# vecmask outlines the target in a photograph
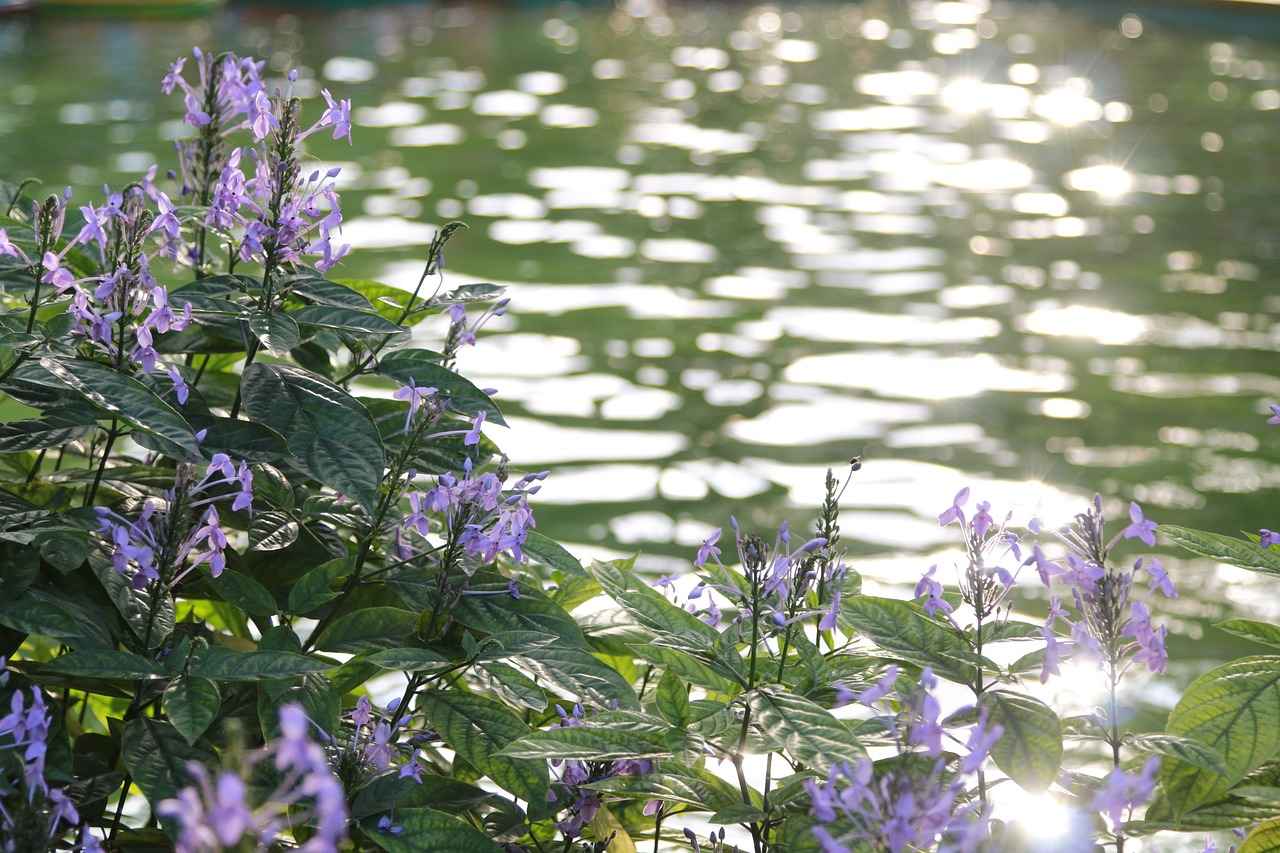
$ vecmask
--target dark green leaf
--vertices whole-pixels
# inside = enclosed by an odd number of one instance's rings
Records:
[[[387,853],[500,853],[503,849],[479,830],[450,815],[424,808],[401,808],[396,811],[393,823],[404,831],[396,834],[380,832],[371,818],[364,836]]]
[[[1181,760],[1166,757],[1161,767],[1161,777],[1167,799],[1174,815],[1178,817],[1226,792],[1229,788],[1280,750],[1280,656],[1258,656],[1245,658],[1214,668],[1191,683],[1171,713],[1166,728],[1169,733],[1199,741],[1222,755],[1226,773],[1217,773]]]
[[[46,409],[40,418],[14,421],[0,425],[0,452],[13,453],[39,450],[68,444],[89,434],[96,426],[91,415],[86,418],[85,413],[72,407]]]
[[[867,756],[866,751],[847,728],[828,711],[808,700],[780,689],[761,687],[748,696],[757,723],[768,739],[786,749],[793,758],[826,773],[835,763],[846,762],[853,764]]]
[[[255,311],[249,316],[248,325],[250,330],[265,350],[273,356],[283,357],[300,342],[301,336],[297,319],[289,314],[284,314],[261,311]]]
[[[40,669],[42,673],[110,679],[123,679],[130,680],[160,677],[166,674],[164,667],[155,661],[131,653],[119,651],[99,650],[95,651],[75,651],[56,657]]]
[[[762,822],[766,817],[765,813],[757,807],[743,803],[736,803],[718,811],[709,818],[710,823],[717,825],[748,824]]]
[[[988,726],[1001,725],[1005,731],[990,751],[996,766],[1027,792],[1036,795],[1043,793],[1057,777],[1061,764],[1063,748],[1061,724],[1053,710],[1043,703],[1027,695],[1000,690],[990,690],[980,696],[978,706],[988,711]]]
[[[205,415],[192,415],[189,420],[196,431],[205,430],[206,434],[201,446],[206,454],[225,453],[234,460],[243,460],[252,464],[274,461],[287,455],[288,449],[283,436],[266,425],[250,421]]]
[[[575,577],[584,578],[588,577],[579,560],[553,540],[534,530],[530,530],[524,544],[524,552],[541,564],[560,571],[567,577]]]
[[[242,682],[264,681],[288,678],[332,669],[334,665],[292,652],[269,650],[258,650],[243,652],[220,646],[210,646],[191,662],[189,672],[193,675],[215,681]]]
[[[167,719],[189,744],[194,744],[217,716],[221,705],[221,695],[215,683],[206,679],[184,674],[174,678],[164,692],[163,706]]]
[[[285,513],[276,511],[268,511],[255,514],[248,532],[250,550],[275,551],[288,547],[297,539],[300,529],[298,522]]]
[[[354,558],[345,557],[328,561],[309,571],[298,580],[290,591],[288,603],[288,612],[296,614],[304,614],[337,597],[339,593],[330,589],[332,584],[350,574],[355,564]]]
[[[499,409],[487,395],[467,379],[435,363],[434,354],[426,354],[418,350],[407,349],[394,352],[382,359],[378,367],[379,374],[407,385],[411,377],[418,387],[435,387],[451,409],[473,419],[478,412],[484,411],[488,421],[502,425],[506,425]]]
[[[450,661],[435,652],[420,648],[392,648],[370,654],[365,657],[365,661],[385,669],[397,671],[423,671],[443,669],[450,666]]]
[[[73,640],[81,636],[81,629],[74,617],[64,609],[52,603],[26,598],[5,600],[0,606],[0,625],[24,634],[34,634],[61,641]]]
[[[667,753],[665,746],[655,739],[620,730],[585,725],[581,726],[560,727],[532,732],[504,748],[500,754],[510,757],[541,760],[568,759],[595,761],[655,758]]]
[[[263,422],[284,436],[295,464],[319,481],[355,499],[368,510],[372,508],[385,466],[382,442],[369,414],[360,403],[339,387],[303,370],[284,365],[255,363],[244,370],[241,383],[245,412],[253,419]]]
[[[438,308],[454,304],[482,301],[491,301],[505,292],[506,286],[485,282],[459,286],[448,292],[434,297],[426,302],[426,306],[433,308]]]
[[[713,811],[725,808],[741,801],[741,793],[727,782],[702,768],[681,765],[673,761],[663,761],[660,772],[649,774],[616,776],[584,784],[583,787],[620,797],[639,800],[660,799],[670,803],[683,803],[702,810]]]
[[[271,617],[278,612],[279,608],[270,592],[258,581],[247,575],[224,568],[218,577],[212,578],[210,582],[215,592],[224,600],[240,608],[252,616],[263,617]]]
[[[351,309],[361,311],[373,311],[373,306],[365,296],[358,291],[335,282],[323,279],[297,277],[286,282],[294,295],[314,304]]]
[[[100,409],[140,430],[168,440],[193,456],[200,456],[200,449],[192,428],[175,409],[140,382],[96,363],[76,360],[61,360],[45,356],[39,362],[46,370]]]
[[[170,723],[139,715],[124,725],[122,745],[124,763],[134,782],[153,805],[163,799],[175,797],[179,789],[195,782],[187,767],[188,762],[195,761],[208,765],[214,765],[218,758],[207,750],[189,745]]]
[[[366,608],[349,613],[335,620],[316,641],[316,647],[338,652],[359,652],[374,649],[393,649],[401,646],[403,639],[414,630],[416,616],[414,612],[397,608],[383,606]]]
[[[550,777],[546,762],[541,760],[534,761],[500,755],[501,749],[530,733],[529,727],[517,716],[497,703],[483,697],[454,690],[435,690],[419,695],[418,706],[447,746],[518,799],[533,803],[546,803]]]
[[[351,334],[384,336],[401,334],[407,330],[376,313],[335,306],[313,305],[290,311],[285,315],[295,321],[298,325],[325,328]]]

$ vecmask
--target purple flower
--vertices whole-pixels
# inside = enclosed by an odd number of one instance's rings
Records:
[[[1269,407],[1272,413],[1272,417],[1267,420],[1267,424],[1280,424],[1280,405],[1271,404]]]
[[[1149,587],[1152,591],[1159,589],[1166,598],[1179,598],[1178,593],[1172,581],[1166,573],[1159,559],[1151,558],[1147,564],[1147,571],[1150,576]],[[1143,558],[1139,558],[1135,563],[1135,570],[1141,568],[1144,562]]]
[[[698,550],[697,555],[694,561],[694,566],[699,568],[703,567],[709,558],[713,558],[718,559],[722,551],[715,546],[722,533],[722,528],[717,528],[709,538],[705,540]]]
[[[988,531],[993,526],[994,522],[989,512],[991,506],[989,502],[984,501],[977,504],[978,511],[974,516],[971,522],[975,536],[980,539],[984,537]]]
[[[1280,544],[1280,534],[1263,528],[1259,533],[1260,539],[1259,545],[1264,549],[1270,548],[1273,545]]]
[[[936,564],[931,566],[916,585],[914,595],[916,600],[927,595],[927,599],[922,606],[923,610],[928,614],[933,617],[940,608],[945,614],[950,614],[954,608],[943,597],[943,588],[939,582],[932,578],[937,569]]]
[[[1146,803],[1155,791],[1155,774],[1161,763],[1159,757],[1150,757],[1138,774],[1127,774],[1118,766],[1114,767],[1105,780],[1104,786],[1096,795],[1090,807],[1104,813],[1111,832],[1119,831],[1127,815],[1131,815],[1133,809]]]
[[[954,521],[959,521],[963,527],[965,523],[965,518],[962,507],[968,500],[970,493],[969,487],[964,487],[956,494],[950,507],[942,512],[939,516],[939,520],[940,526],[945,526]]]
[[[408,400],[410,405],[404,428],[404,434],[408,436],[413,418],[423,404],[424,400],[438,393],[438,389],[434,387],[418,388],[413,377],[409,377],[409,383],[392,394],[395,399]]]
[[[478,445],[481,437],[481,428],[485,420],[485,412],[480,410],[477,414],[473,422],[472,428],[467,432],[464,441],[464,446]]]
[[[1122,533],[1125,539],[1137,537],[1149,547],[1153,547],[1155,543],[1154,531],[1157,527],[1156,523],[1145,519],[1142,511],[1136,502],[1131,502],[1129,511],[1131,523]]]
[[[874,686],[861,693],[856,695],[855,699],[858,703],[871,707],[894,691],[899,673],[899,668],[896,664],[890,666],[886,669],[885,674]]]
[[[350,113],[351,105],[350,100],[343,100],[337,103],[326,88],[321,93],[329,107],[322,119],[324,126],[332,125],[334,128],[333,139],[337,140],[345,136],[351,145],[351,117]]]

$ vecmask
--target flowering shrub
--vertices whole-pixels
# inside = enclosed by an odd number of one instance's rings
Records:
[[[96,204],[0,184],[0,395],[21,416],[0,427],[0,767],[0,851],[143,850],[633,851],[639,848],[794,852],[1040,850],[1006,820],[1012,788],[1069,811],[1074,829],[1053,850],[1134,849],[1154,831],[1210,832],[1252,827],[1240,853],[1275,849],[1280,827],[1275,758],[1280,751],[1280,656],[1254,656],[1216,668],[1187,687],[1162,732],[1131,730],[1119,686],[1136,668],[1163,675],[1167,659],[1160,601],[1178,592],[1158,558],[1117,556],[1130,539],[1154,548],[1157,526],[1132,504],[1127,525],[1109,528],[1100,497],[1066,526],[1003,516],[964,488],[938,516],[959,532],[962,563],[928,567],[908,599],[866,594],[841,542],[839,481],[832,474],[812,533],[758,535],[733,520],[701,545],[685,574],[642,579],[627,560],[584,566],[536,528],[537,493],[548,472],[519,472],[483,431],[505,422],[495,402],[456,371],[455,355],[509,306],[493,284],[442,285],[442,254],[459,223],[447,224],[424,252],[422,277],[413,293],[334,276],[345,254],[336,170],[306,169],[304,147],[351,143],[350,103],[323,91],[323,105],[303,103],[252,59],[196,52],[193,73],[177,60],[161,87],[182,97],[190,130],[165,178],[155,169]],[[1270,530],[1250,542],[1163,526],[1171,540],[1226,563],[1280,575]],[[1108,701],[1094,712],[1064,718],[1040,697],[1068,667],[1095,679]],[[410,329],[437,314],[447,326],[438,351],[415,346]],[[1224,630],[1280,646],[1274,625],[1233,619]]]

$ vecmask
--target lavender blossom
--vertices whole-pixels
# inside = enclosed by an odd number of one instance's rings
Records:
[[[346,838],[347,810],[344,789],[330,769],[324,750],[308,738],[309,722],[299,705],[286,705],[280,710],[281,737],[246,758],[240,771],[220,771],[215,777],[201,764],[193,762],[187,766],[196,784],[180,790],[177,797],[163,800],[156,805],[156,814],[173,819],[181,826],[176,844],[177,853],[207,853],[235,849],[246,840],[264,848],[291,836],[288,827],[310,822],[317,831],[297,849],[311,853],[337,853],[339,842]],[[259,803],[252,801],[241,773],[270,758],[283,777],[281,783]]]
[[[212,576],[217,577],[225,567],[227,540],[222,528],[216,504],[231,498],[230,511],[246,511],[252,514],[252,473],[245,461],[236,465],[223,453],[213,455],[203,475],[197,478],[197,467],[190,462],[178,465],[173,488],[165,490],[162,500],[147,499],[137,519],[131,520],[106,507],[94,508],[99,520],[99,530],[109,542],[113,567],[117,573],[129,577],[134,588],[141,589],[154,581],[172,587],[199,565],[208,562]]]

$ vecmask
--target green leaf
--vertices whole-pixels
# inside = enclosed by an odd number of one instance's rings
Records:
[[[276,511],[268,511],[255,514],[249,528],[248,534],[250,550],[265,551],[274,551],[289,547],[297,538],[301,530],[298,522],[285,513]]]
[[[32,451],[65,445],[84,437],[94,430],[95,424],[92,415],[86,417],[84,413],[70,407],[46,409],[39,418],[19,420],[0,425],[0,452],[11,453]]]
[[[905,602],[863,595],[842,601],[840,616],[884,651],[902,660],[924,667],[931,667],[938,673],[965,684],[971,683],[975,671],[958,662],[970,653],[967,644],[952,631],[926,617]]]
[[[404,333],[406,329],[383,317],[376,313],[335,306],[312,305],[287,312],[286,316],[302,326],[310,326],[330,329],[351,334],[388,336]]]
[[[508,664],[498,661],[481,662],[473,672],[477,677],[481,685],[494,693],[510,705],[527,708],[536,712],[543,712],[549,703],[541,687]]]
[[[249,316],[248,323],[249,329],[266,351],[276,357],[286,356],[300,341],[301,335],[297,319],[289,314],[260,311],[255,311]]]
[[[1273,819],[1251,829],[1243,843],[1238,849],[1237,853],[1278,853],[1280,849],[1280,819]]]
[[[216,578],[211,578],[210,583],[216,593],[224,600],[240,608],[250,615],[264,618],[274,616],[279,610],[274,598],[264,586],[252,577],[225,568]]]
[[[661,772],[650,774],[615,776],[583,784],[582,787],[606,793],[611,796],[639,800],[661,799],[669,803],[687,804],[701,810],[717,811],[741,802],[741,794],[730,784],[704,769],[681,765],[673,761],[663,761]]]
[[[558,640],[557,635],[532,631],[501,631],[493,634],[479,641],[477,660],[483,661],[504,659],[512,656],[524,654],[551,645]]]
[[[723,825],[759,823],[767,817],[763,811],[755,806],[744,803],[735,803],[718,811],[709,818],[710,823],[717,825]]]
[[[75,640],[81,636],[81,629],[74,617],[63,608],[53,603],[27,598],[6,600],[0,607],[0,625],[23,634],[32,634],[60,641]]]
[[[135,654],[119,651],[100,650],[96,651],[75,651],[56,657],[40,669],[41,673],[109,679],[146,679],[165,676],[166,672],[161,664]]]
[[[617,671],[585,650],[566,646],[554,645],[531,650],[520,657],[527,668],[566,697],[574,697],[583,702],[598,707],[609,707],[613,701],[622,709],[634,709],[639,707],[639,701],[629,681],[621,676]]]
[[[424,808],[400,808],[395,811],[394,825],[403,829],[402,833],[392,834],[380,832],[372,817],[365,829],[365,838],[389,853],[500,853],[503,849],[482,832],[450,815]]]
[[[194,744],[217,716],[221,705],[221,694],[216,684],[208,679],[189,675],[178,675],[164,691],[163,706],[167,719],[189,744]]]
[[[529,530],[523,548],[524,552],[541,564],[560,571],[566,576],[584,578],[588,577],[580,561],[555,541],[534,530]]]
[[[760,687],[751,693],[748,700],[755,715],[755,721],[768,739],[786,749],[794,759],[813,767],[824,773],[840,761],[855,764],[867,755],[866,751],[849,730],[827,710],[806,699],[774,687]]]
[[[545,761],[515,758],[499,754],[504,747],[531,733],[530,728],[515,714],[493,701],[480,696],[453,690],[433,690],[420,695],[418,705],[446,745],[501,787],[519,799],[532,803],[546,803],[549,786],[548,768]]]
[[[1231,634],[1268,645],[1280,647],[1280,627],[1266,623],[1243,619],[1234,619],[1215,624],[1215,626]]]
[[[139,715],[125,723],[122,739],[122,751],[125,767],[152,806],[163,799],[176,797],[178,790],[192,784],[194,780],[187,767],[189,761],[196,761],[208,765],[216,765],[217,757],[208,750],[190,746],[170,723]]]
[[[191,424],[197,431],[204,430],[206,434],[200,445],[206,454],[225,453],[234,460],[243,460],[251,463],[265,463],[284,458],[289,452],[283,435],[264,424],[239,419],[193,414],[189,418]]]
[[[654,700],[657,711],[666,721],[677,727],[682,727],[687,724],[690,716],[690,709],[688,695],[688,685],[673,672],[667,670],[659,680],[655,692]]]
[[[653,758],[667,754],[666,747],[655,739],[626,731],[589,725],[554,728],[533,732],[506,746],[500,754],[508,757],[529,759],[602,761]]]
[[[485,282],[481,282],[459,286],[446,293],[435,296],[428,300],[425,305],[431,308],[439,308],[448,305],[481,301],[490,301],[499,296],[506,290],[506,286]]]
[[[474,418],[478,412],[485,412],[487,421],[505,426],[506,422],[496,404],[482,391],[467,379],[435,363],[435,354],[429,354],[419,350],[407,349],[394,352],[382,359],[378,366],[377,373],[406,385],[412,377],[418,387],[435,387],[451,409],[470,418]]]
[[[1159,531],[1192,552],[1230,565],[1258,572],[1280,576],[1280,554],[1268,549],[1263,549],[1255,542],[1172,525],[1160,525]]]
[[[1223,756],[1216,750],[1197,740],[1165,733],[1154,733],[1150,734],[1128,735],[1124,738],[1126,743],[1138,749],[1182,760],[1197,767],[1219,774],[1226,774],[1226,768]]]
[[[258,650],[243,652],[220,646],[210,646],[202,651],[190,664],[189,674],[215,681],[242,682],[266,681],[289,678],[333,669],[334,665],[292,652],[271,650]]]
[[[309,372],[285,365],[256,363],[243,370],[241,384],[244,407],[249,417],[275,429],[285,438],[294,463],[318,481],[355,499],[366,509],[372,509],[385,466],[383,446],[375,424],[366,409],[346,391]]]
[[[1217,797],[1280,750],[1280,656],[1257,656],[1245,658],[1214,668],[1191,683],[1171,713],[1166,728],[1169,733],[1197,740],[1221,754],[1227,772],[1218,773],[1185,761],[1167,758],[1161,766],[1161,778],[1170,807],[1177,818]]]
[[[1057,777],[1061,765],[1063,746],[1061,724],[1056,714],[1047,705],[1027,695],[1000,690],[991,690],[979,696],[978,707],[988,711],[988,726],[1000,725],[1005,730],[990,752],[996,766],[1027,792],[1036,795],[1043,793]]]
[[[106,367],[92,362],[44,357],[39,361],[42,367],[100,409],[140,430],[168,440],[193,456],[200,456],[201,452],[192,427],[175,409],[140,382]]]
[[[305,614],[337,597],[339,593],[330,589],[332,584],[350,574],[355,564],[354,558],[344,557],[328,561],[309,571],[298,580],[290,591],[288,602],[288,612],[296,614]]]
[[[451,613],[464,626],[488,634],[494,634],[506,631],[531,631],[556,634],[564,645],[587,647],[586,638],[576,619],[538,589],[522,590],[521,599],[516,599],[509,595],[478,595],[464,596]],[[484,588],[486,584],[494,588],[506,589],[507,578],[492,573],[478,572],[473,578],[472,588]]]
[[[443,669],[451,665],[450,661],[435,652],[420,648],[393,648],[366,655],[365,661],[385,669],[396,671],[423,671]]]
[[[371,649],[393,649],[399,647],[404,637],[413,631],[417,616],[414,612],[398,608],[381,606],[365,608],[347,614],[335,620],[316,641],[316,647],[338,652],[359,652]]]
[[[630,647],[636,655],[647,662],[673,673],[686,682],[715,692],[733,696],[741,692],[742,686],[737,682],[725,677],[687,652],[652,644],[634,644]]]
[[[286,282],[294,295],[314,304],[351,309],[361,311],[373,311],[373,305],[365,296],[358,291],[335,282],[323,279],[298,277],[290,279]]]

